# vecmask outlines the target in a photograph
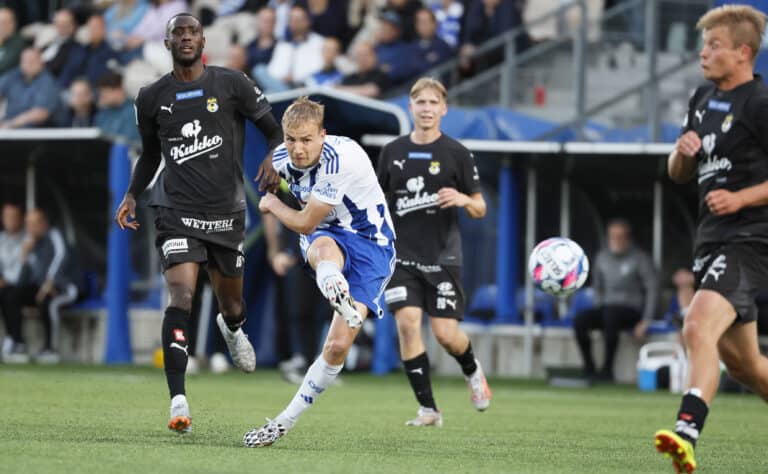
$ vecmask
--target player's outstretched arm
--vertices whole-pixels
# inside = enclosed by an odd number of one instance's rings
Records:
[[[689,131],[679,137],[672,152],[669,156],[668,161],[668,173],[673,182],[680,184],[685,183],[689,181],[694,177],[697,167],[696,155],[701,147],[701,140],[695,131]]]
[[[259,203],[259,210],[264,213],[272,213],[285,226],[295,232],[306,235],[312,233],[315,229],[332,210],[333,206],[325,203],[314,197],[310,197],[309,201],[305,207],[300,211],[295,210],[284,204],[274,194],[267,192],[261,199]]]

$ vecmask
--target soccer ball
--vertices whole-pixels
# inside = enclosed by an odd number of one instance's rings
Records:
[[[552,295],[560,297],[567,296],[583,286],[587,278],[589,269],[589,262],[581,247],[571,239],[560,237],[554,237],[545,240],[536,245],[529,258],[528,267],[529,273],[535,285],[542,290]]]

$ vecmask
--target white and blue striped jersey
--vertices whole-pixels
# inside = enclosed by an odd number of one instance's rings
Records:
[[[375,242],[382,246],[392,245],[396,237],[385,196],[379,184],[375,171],[367,154],[354,140],[342,136],[326,135],[320,159],[314,166],[305,169],[293,167],[284,143],[275,149],[273,156],[273,167],[287,181],[290,191],[304,208],[311,196],[335,207],[317,228],[347,231]]]

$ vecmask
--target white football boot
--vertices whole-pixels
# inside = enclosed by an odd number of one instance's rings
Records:
[[[492,395],[492,394],[479,361],[475,359],[477,368],[471,376],[465,376],[471,395],[471,402],[478,411],[484,411],[489,407]]]
[[[417,413],[417,417],[406,422],[406,426],[427,426],[442,427],[443,423],[442,414],[439,410],[425,407],[420,407]]]
[[[180,433],[187,433],[191,431],[191,425],[192,423],[187,400],[185,396],[180,394],[173,397],[171,401],[170,414],[170,418],[168,428],[173,431]]]
[[[267,418],[267,423],[261,427],[252,429],[245,433],[243,438],[243,442],[246,447],[252,448],[267,447],[273,444],[287,433],[287,428],[282,424],[274,420]]]
[[[354,301],[349,292],[348,283],[343,279],[330,276],[324,281],[325,295],[333,309],[343,317],[350,328],[354,329],[359,328],[362,324],[363,320],[361,315],[354,305]]]
[[[256,358],[254,349],[243,330],[239,328],[234,333],[229,329],[221,313],[218,313],[216,320],[217,324],[229,350],[234,364],[243,371],[249,373],[254,371],[256,366]]]

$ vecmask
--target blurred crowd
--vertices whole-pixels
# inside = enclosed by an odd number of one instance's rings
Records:
[[[511,0],[135,0],[47,2],[0,0],[0,96],[6,104],[0,116],[0,128],[97,126],[109,134],[134,143],[138,138],[132,115],[132,100],[139,88],[171,70],[171,59],[163,44],[167,20],[179,12],[192,12],[202,20],[207,40],[204,59],[207,64],[225,66],[243,71],[268,93],[304,86],[327,86],[375,98],[450,59],[462,56],[469,58],[478,44],[520,25],[525,2]],[[472,61],[463,61],[467,75],[472,73]],[[50,4],[59,5],[58,9],[50,10]]]

